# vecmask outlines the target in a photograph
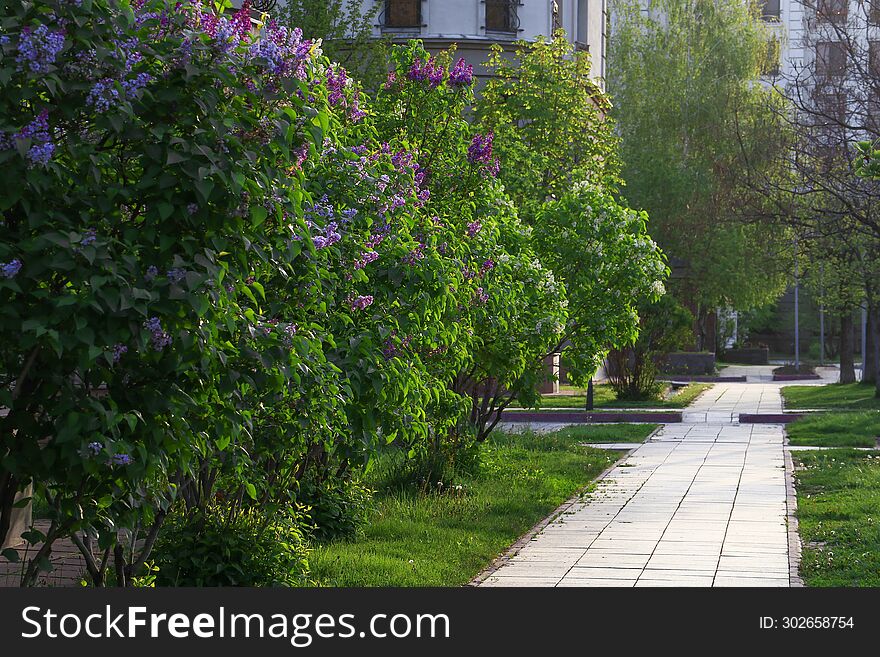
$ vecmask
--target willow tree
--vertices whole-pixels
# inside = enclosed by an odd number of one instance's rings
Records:
[[[652,0],[647,11],[642,11],[644,3],[636,0],[613,0],[613,35],[611,42],[608,86],[621,139],[622,175],[630,203],[649,212],[651,233],[675,265],[677,261],[685,272],[671,289],[697,316],[698,346],[706,347],[706,319],[720,306],[746,309],[771,301],[784,289],[789,248],[776,231],[734,220],[741,193],[736,174],[744,140],[743,127],[762,123],[754,114],[766,111],[765,97],[775,93],[757,82],[766,64],[770,39],[753,6],[740,0]],[[755,140],[751,143],[757,150],[766,147]]]

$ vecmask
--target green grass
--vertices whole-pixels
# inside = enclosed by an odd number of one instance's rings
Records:
[[[854,450],[829,450],[818,452],[798,452],[793,455],[802,470],[796,472],[797,484],[799,531],[804,545],[800,571],[806,585],[817,587],[865,586],[880,587],[880,452],[858,452]]]
[[[611,386],[606,384],[594,385],[594,409],[632,408],[645,408],[672,409],[683,408],[690,404],[698,396],[712,385],[704,383],[692,383],[674,393],[666,399],[662,400],[632,401],[618,400]],[[586,394],[584,389],[565,386],[563,390],[574,390],[577,394],[561,395],[543,395],[540,402],[540,408],[585,408]],[[516,408],[515,404],[511,404],[510,408]]]
[[[449,494],[421,493],[410,490],[387,490],[378,492],[374,510],[362,536],[351,542],[338,542],[316,547],[310,559],[313,575],[325,586],[456,586],[465,584],[535,524],[586,485],[616,460],[620,454],[578,445],[587,440],[598,442],[629,442],[645,438],[654,429],[653,425],[612,425],[587,427],[550,434],[495,434],[482,449],[479,473],[459,479],[462,491]]]
[[[837,411],[831,412],[810,414],[786,426],[790,444],[823,447],[875,447],[877,436],[880,436],[880,412],[872,411]]]
[[[880,410],[880,398],[875,397],[875,385],[869,384],[852,383],[854,384],[833,384],[822,386],[787,386],[782,388],[782,394],[787,408],[796,409],[817,409]]]

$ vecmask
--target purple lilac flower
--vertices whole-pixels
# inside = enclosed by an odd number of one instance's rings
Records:
[[[16,60],[20,71],[26,67],[33,73],[41,74],[48,72],[49,68],[55,61],[59,53],[64,48],[65,34],[63,30],[52,31],[45,25],[41,25],[34,29],[27,27],[23,28],[20,35]]]
[[[483,262],[481,268],[480,273],[483,274],[495,267],[495,261],[490,258]]]
[[[358,210],[354,208],[349,208],[342,211],[342,215],[345,219],[349,221],[353,219],[357,214]]]
[[[152,281],[157,277],[159,272],[157,267],[154,265],[150,265],[147,269],[144,277],[146,281]]]
[[[481,230],[482,226],[481,222],[478,220],[476,220],[467,224],[467,233],[469,237],[473,237]]]
[[[31,167],[39,164],[44,166],[48,163],[55,151],[55,145],[51,140],[48,123],[48,110],[44,109],[28,124],[17,133],[12,136],[0,133],[0,150],[7,150],[15,147],[15,143],[21,140],[30,139],[32,144],[28,150],[26,157]]]
[[[85,232],[84,236],[80,242],[81,246],[89,246],[95,243],[97,237],[97,233],[95,229],[89,229]]]
[[[11,262],[0,264],[0,274],[7,279],[12,279],[19,273],[22,267],[22,262],[18,259],[13,259]]]
[[[164,331],[160,321],[157,317],[153,317],[144,322],[144,326],[151,334],[151,341],[153,349],[160,352],[165,347],[171,344],[172,340],[171,336],[166,332]]]
[[[126,454],[114,454],[111,458],[111,465],[127,465],[131,464],[133,459],[130,455]]]
[[[92,442],[87,445],[88,450],[90,450],[93,456],[97,456],[101,452],[103,448],[103,444],[99,442]]]
[[[369,263],[373,262],[379,258],[379,254],[375,251],[367,251],[362,253],[360,257],[356,260],[353,267],[357,270],[363,269]]]
[[[412,81],[419,82],[428,82],[431,88],[436,88],[442,83],[445,71],[443,67],[437,64],[433,57],[423,64],[418,57],[413,61],[407,74],[407,78]]]
[[[182,281],[186,276],[186,270],[181,268],[172,268],[166,272],[166,276],[171,283],[176,284]]]
[[[191,215],[193,215],[198,211],[199,207],[196,203],[191,203],[187,205],[187,212]]]
[[[125,344],[117,343],[113,348],[113,362],[118,363],[121,359],[124,354],[128,352],[128,348]]]
[[[471,144],[468,149],[468,161],[472,164],[489,164],[492,160],[492,145],[494,137],[494,133],[490,132],[484,136],[478,134],[473,137]]]
[[[373,303],[374,299],[370,294],[365,296],[359,296],[353,299],[350,305],[353,310],[362,310],[369,306]]]
[[[424,248],[424,244],[420,244],[408,254],[403,259],[404,263],[410,266],[415,266],[417,263],[425,258]]]
[[[135,98],[139,90],[142,89],[153,79],[151,75],[147,73],[139,73],[135,78],[126,80],[122,84],[126,97],[130,100]]]
[[[90,91],[86,99],[86,104],[94,107],[97,112],[102,113],[107,111],[119,101],[119,92],[113,79],[106,78],[97,82]]]
[[[482,304],[484,304],[488,301],[489,297],[482,287],[478,287],[476,292],[477,292],[476,296],[478,301]]]
[[[465,87],[470,86],[473,82],[473,67],[461,57],[450,71],[448,84],[453,87]]]
[[[419,82],[427,79],[427,72],[423,67],[420,59],[416,58],[412,63],[407,73],[407,78],[410,80]]]
[[[324,230],[324,234],[313,237],[313,242],[317,250],[318,249],[322,249],[333,245],[341,240],[341,235],[338,231],[338,224],[335,222],[330,222]]]
[[[395,85],[397,81],[397,77],[395,71],[388,72],[384,86],[385,89],[391,89]]]

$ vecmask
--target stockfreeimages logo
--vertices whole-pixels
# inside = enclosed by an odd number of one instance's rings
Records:
[[[61,614],[49,608],[30,606],[23,608],[21,618],[26,628],[20,633],[22,638],[72,639],[81,637],[134,639],[171,637],[175,639],[196,638],[210,639],[231,638],[267,638],[287,640],[295,647],[309,647],[315,639],[388,638],[395,639],[414,638],[451,638],[450,618],[445,614],[373,614],[363,629],[357,630],[356,614],[296,614],[228,613],[224,607],[219,607],[215,613],[149,613],[145,606],[131,606],[120,612],[107,605],[103,612],[90,614],[70,613]]]

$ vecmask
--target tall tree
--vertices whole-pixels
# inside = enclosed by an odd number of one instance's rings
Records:
[[[788,242],[761,224],[748,225],[732,221],[739,194],[734,173],[743,142],[741,129],[760,123],[752,117],[765,106],[756,100],[773,92],[755,83],[766,64],[769,38],[751,6],[738,0],[720,0],[711,3],[694,0],[652,0],[646,12],[639,0],[613,0],[613,28],[608,85],[622,141],[623,177],[630,202],[648,211],[652,235],[673,261],[683,267],[685,275],[670,289],[695,311],[699,345],[708,347],[704,321],[720,305],[746,309],[774,299],[784,287]],[[747,135],[745,142],[761,146]]]

